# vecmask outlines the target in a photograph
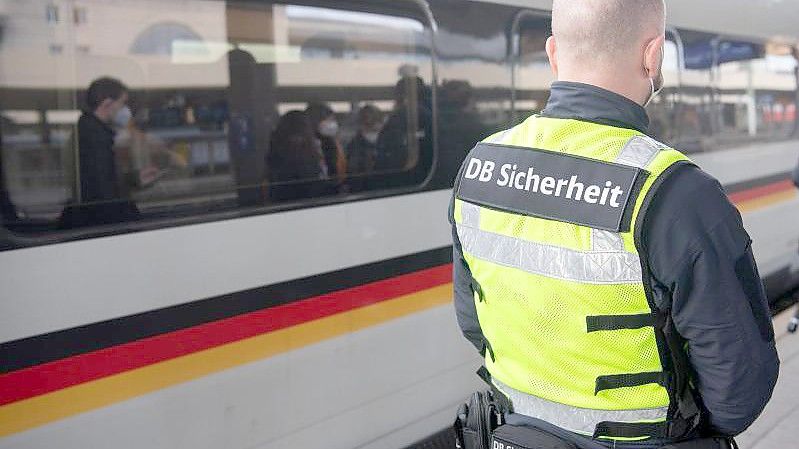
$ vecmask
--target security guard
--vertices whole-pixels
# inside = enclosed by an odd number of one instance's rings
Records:
[[[653,448],[669,443],[719,437],[716,444],[745,430],[763,410],[775,385],[779,365],[766,298],[741,218],[719,184],[678,151],[647,136],[648,119],[644,107],[661,88],[666,9],[663,0],[554,0],[552,30],[546,48],[555,77],[549,102],[543,112],[478,144],[468,155],[458,177],[449,214],[453,225],[455,298],[458,321],[466,338],[483,354],[493,385],[508,399],[514,412],[507,417],[507,423],[541,429],[579,447]]]

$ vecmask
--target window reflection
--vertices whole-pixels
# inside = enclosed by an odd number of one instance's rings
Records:
[[[414,10],[383,12],[371,4],[358,11],[295,4],[185,0],[177,2],[142,0],[123,2],[85,1],[78,7],[66,0],[20,2],[0,0],[9,22],[0,51],[0,119],[2,136],[3,208],[6,226],[20,232],[38,232],[192,214],[234,208],[257,207],[343,196],[350,193],[412,186],[422,182],[431,168],[433,155],[430,31]],[[117,80],[125,87],[125,102],[131,117],[123,127],[102,119],[96,128],[112,135],[100,150],[90,151],[79,141],[90,133],[81,123],[98,116],[87,101],[90,83],[105,78]],[[96,178],[102,178],[101,187],[88,186]]]
[[[717,69],[718,77],[717,87],[718,91],[718,127],[722,144],[727,140],[740,140],[744,138],[783,138],[792,134],[794,126],[796,80],[793,74],[796,62],[788,47],[776,45],[767,46],[737,41],[720,40],[716,44],[716,51],[719,62]]]

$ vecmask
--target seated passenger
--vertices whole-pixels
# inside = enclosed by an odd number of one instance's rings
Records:
[[[306,113],[301,111],[291,111],[281,117],[272,135],[266,163],[270,184],[270,196],[273,201],[283,201],[317,197],[323,193],[324,187],[324,181],[328,176],[327,168],[319,142],[315,137]]]
[[[383,122],[383,113],[373,105],[365,105],[358,112],[358,131],[346,149],[348,173],[350,177],[349,185],[353,191],[366,190],[366,175],[374,171],[376,158],[377,141]]]
[[[327,169],[328,176],[332,178],[331,189],[331,193],[335,193],[343,184],[346,179],[347,168],[346,167],[347,162],[341,145],[338,138],[339,130],[339,125],[332,109],[327,105],[323,103],[311,103],[305,111],[310,122],[311,127],[320,143]]]

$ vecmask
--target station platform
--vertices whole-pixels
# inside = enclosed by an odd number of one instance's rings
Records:
[[[795,312],[795,308],[790,308],[774,318],[774,326],[781,366],[779,379],[771,400],[761,416],[749,429],[737,438],[739,445],[742,449],[799,449],[799,333],[791,334],[787,332],[788,322]]]

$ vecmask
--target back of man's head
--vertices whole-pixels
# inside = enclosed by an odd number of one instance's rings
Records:
[[[552,25],[553,33],[559,44],[561,59],[565,57],[595,62],[611,62],[620,57],[627,57],[636,50],[647,40],[665,32],[665,6],[663,0],[554,0]]]
[[[567,78],[586,76],[591,77],[607,77],[612,74],[621,78],[632,75],[632,71],[638,69],[643,73],[646,63],[648,45],[665,34],[665,7],[664,0],[553,0],[552,27],[557,56],[553,65],[558,65],[555,69]]]

